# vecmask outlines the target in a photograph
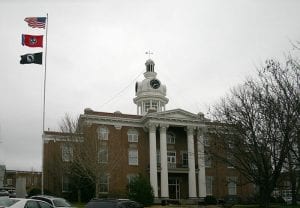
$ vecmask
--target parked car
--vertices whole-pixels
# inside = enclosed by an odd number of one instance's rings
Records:
[[[292,204],[292,197],[283,197],[283,199],[285,202],[285,203],[289,205]]]
[[[15,198],[16,197],[16,193],[14,188],[3,188],[1,189],[0,190],[0,196],[8,196],[12,198]]]
[[[86,204],[85,208],[143,208],[143,205],[137,202],[127,199],[92,199],[91,201]]]
[[[7,196],[0,196],[0,208],[6,207],[10,206],[16,202],[16,200],[12,199]]]
[[[35,199],[43,201],[48,203],[54,207],[52,208],[68,208],[72,207],[71,203],[66,200],[66,199],[58,197],[51,196],[45,195],[40,195],[36,196],[32,196],[31,199]]]
[[[9,199],[13,201],[13,204],[6,207],[13,208],[54,208],[51,205],[43,201],[32,199],[16,198],[11,198]]]
[[[0,189],[0,197],[3,196],[9,196],[9,192],[3,189]]]

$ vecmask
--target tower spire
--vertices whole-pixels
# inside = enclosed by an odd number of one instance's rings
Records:
[[[144,115],[150,112],[149,109],[151,109],[151,111],[159,112],[165,111],[165,106],[168,102],[168,98],[166,98],[166,86],[162,84],[161,83],[160,81],[157,77],[156,78],[157,74],[154,70],[155,62],[149,58],[145,63],[146,67],[146,71],[144,74],[145,79],[141,82],[137,82],[135,88],[136,96],[133,100],[134,102],[137,106],[137,114],[140,115]],[[146,54],[150,55],[153,54],[151,51],[147,51]]]
[[[150,60],[151,57],[150,56],[153,55],[153,52],[152,52],[149,50],[144,53],[147,54],[149,57]]]

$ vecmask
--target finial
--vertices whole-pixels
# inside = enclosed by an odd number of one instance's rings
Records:
[[[144,53],[149,55],[149,60],[150,58],[150,56],[153,55],[153,51],[152,53],[149,49],[149,51],[147,51]]]

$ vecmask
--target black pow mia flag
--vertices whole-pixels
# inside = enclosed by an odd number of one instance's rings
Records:
[[[40,53],[36,53],[28,54],[21,55],[20,65],[21,64],[42,64],[42,59],[43,55],[41,54],[43,54],[41,51]]]

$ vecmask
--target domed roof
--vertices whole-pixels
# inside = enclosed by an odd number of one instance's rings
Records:
[[[145,79],[140,82],[137,82],[136,89],[136,94],[137,96],[146,95],[151,96],[149,95],[158,96],[165,96],[166,94],[166,86],[160,83],[161,82],[157,79],[155,78],[153,79]],[[157,80],[159,82],[159,86],[157,88],[153,88],[150,83],[153,80]]]
[[[149,64],[155,65],[154,61],[152,59],[148,59],[145,64],[146,65],[151,65]]]
[[[148,112],[150,112],[152,107],[156,112],[164,111],[165,110],[165,106],[168,102],[169,100],[166,96],[166,86],[162,84],[160,80],[156,78],[157,74],[154,70],[154,66],[155,64],[153,60],[152,59],[148,59],[145,64],[146,66],[146,71],[144,74],[145,79],[144,79],[140,82],[136,82],[135,89],[135,93],[136,97],[133,100],[136,105],[137,103],[138,114],[144,115]]]

